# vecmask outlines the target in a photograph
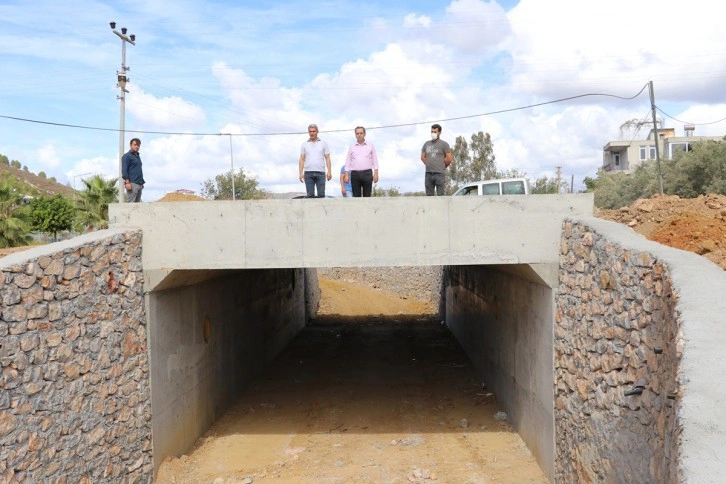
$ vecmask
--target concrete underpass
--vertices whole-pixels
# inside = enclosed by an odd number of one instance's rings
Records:
[[[286,200],[128,204],[109,206],[112,228],[2,258],[0,341],[0,477],[38,481],[58,478],[137,481],[151,479],[164,457],[183,454],[231,406],[237,396],[305,327],[317,305],[316,268],[441,268],[432,290],[437,288],[441,318],[544,472],[554,482],[718,482],[726,467],[718,458],[726,441],[726,391],[713,377],[726,371],[723,359],[726,278],[720,268],[698,256],[647,241],[624,226],[592,218],[592,195],[491,197],[407,197],[390,199]]]
[[[156,467],[168,456],[176,456],[188,451],[197,440],[233,403],[253,377],[259,374],[307,323],[306,301],[315,306],[317,283],[314,270],[290,269],[225,271],[210,279],[200,280],[212,274],[187,271],[171,278],[180,283],[193,283],[151,292],[149,296],[149,316],[155,323],[150,334],[154,459]],[[447,269],[446,284],[442,293],[448,326],[502,407],[509,415],[513,424],[548,475],[552,473],[553,443],[552,358],[552,289],[529,267],[452,266]]]
[[[118,225],[142,226],[144,236],[144,265],[147,276],[150,359],[152,388],[154,460],[156,468],[166,456],[183,454],[224,413],[247,383],[267,365],[305,325],[316,306],[318,296],[314,267],[416,266],[433,265],[442,269],[443,277],[431,283],[440,285],[441,316],[492,391],[546,474],[553,476],[554,433],[552,388],[554,307],[552,287],[557,285],[556,267],[562,218],[566,216],[592,214],[591,196],[502,197],[471,199],[385,199],[355,200],[347,206],[336,200],[310,200],[246,202],[242,213],[234,203],[221,202],[211,213],[203,202],[114,206],[111,219]],[[355,215],[356,237],[346,237],[343,229],[327,221],[345,218],[351,209]],[[255,223],[256,231],[246,230]]]

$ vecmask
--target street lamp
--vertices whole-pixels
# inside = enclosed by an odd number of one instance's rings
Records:
[[[225,135],[229,136],[230,154],[231,163],[231,167],[232,173],[231,171],[232,189],[232,199],[234,202],[235,198],[235,179],[234,166],[233,157],[232,138],[232,134],[230,133],[218,133],[221,135]]]
[[[93,174],[91,173],[85,173],[83,174],[73,175],[72,178],[73,179],[72,183],[74,194],[74,200],[76,199],[76,195],[77,195],[75,187],[75,179],[79,177],[82,177],[87,176]]]
[[[122,42],[122,59],[120,71],[117,71],[117,85],[120,89],[120,93],[117,97],[120,101],[120,118],[119,141],[119,174],[118,181],[119,185],[118,189],[119,203],[123,203],[124,199],[124,185],[122,175],[122,158],[124,153],[125,123],[125,94],[129,92],[125,89],[126,84],[129,80],[125,73],[131,69],[125,65],[126,51],[126,42],[135,45],[135,34],[127,35],[127,28],[123,27],[120,32],[116,30],[116,23],[112,20],[109,24],[114,34],[120,38]]]

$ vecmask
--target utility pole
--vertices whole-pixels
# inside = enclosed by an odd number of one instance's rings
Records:
[[[232,133],[220,133],[220,135],[225,135],[229,136],[230,153],[231,165],[231,173],[232,193],[232,200],[235,201],[235,178],[234,167],[233,154],[232,137]]]
[[[662,178],[659,148],[659,139],[656,115],[656,108],[654,98],[654,92],[653,83],[652,79],[649,83],[649,89],[651,105],[652,116],[654,129],[654,134],[656,157],[657,171],[658,173],[659,189],[661,196],[663,193],[663,182]]]
[[[119,33],[116,29],[116,24],[113,20],[109,24],[114,34],[118,36],[122,42],[122,58],[120,71],[117,71],[117,85],[120,89],[120,93],[117,97],[120,101],[120,117],[119,140],[118,181],[119,186],[118,191],[119,203],[123,203],[125,198],[124,195],[124,185],[122,175],[122,158],[124,154],[125,126],[125,94],[129,92],[125,88],[128,81],[126,73],[130,68],[125,65],[126,51],[126,42],[135,45],[135,35],[131,34],[127,36],[127,28],[123,27]]]
[[[556,166],[556,178],[557,194],[561,193],[560,192],[561,182],[561,166]]]

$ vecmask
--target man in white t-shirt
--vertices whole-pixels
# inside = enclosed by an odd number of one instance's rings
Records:
[[[332,179],[330,154],[328,146],[326,142],[318,138],[318,126],[311,123],[308,127],[309,139],[302,144],[299,162],[299,180],[305,183],[308,198],[314,198],[316,189],[318,198],[325,198],[325,182]]]

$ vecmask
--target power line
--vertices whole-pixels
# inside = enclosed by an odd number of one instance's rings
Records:
[[[696,123],[683,121],[676,118],[672,116],[665,112],[661,109],[656,106],[656,109],[660,112],[665,116],[673,120],[683,124],[687,124],[699,126],[703,126],[708,125],[717,124],[726,120],[726,118],[723,118],[716,121],[701,123]]]
[[[439,119],[369,127],[368,130],[385,129],[414,126],[433,123],[455,121],[530,109],[537,107],[588,97],[610,97],[625,100],[631,100],[639,96],[646,89],[647,83],[638,93],[630,97],[624,97],[612,94],[602,93],[594,93],[582,94],[518,107],[470,115]],[[61,127],[112,132],[119,132],[121,129],[95,127],[37,120],[4,115],[0,115],[1,118],[17,121]],[[169,132],[125,129],[125,131],[140,134],[174,135],[191,136],[218,136],[219,132],[209,133]],[[289,132],[245,133],[235,133],[230,136],[250,137],[260,136],[305,135],[307,131]],[[338,133],[350,131],[352,128],[333,130],[324,130],[319,133]]]

